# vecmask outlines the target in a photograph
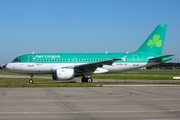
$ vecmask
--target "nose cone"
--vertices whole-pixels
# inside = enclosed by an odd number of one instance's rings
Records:
[[[5,69],[9,71],[13,71],[14,67],[13,64],[9,63],[5,65]]]
[[[11,69],[10,68],[10,63],[7,64],[3,67],[7,70]]]

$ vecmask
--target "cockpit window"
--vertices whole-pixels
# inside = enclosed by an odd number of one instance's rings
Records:
[[[17,62],[19,60],[17,58],[13,60],[13,62]]]
[[[20,61],[22,60],[17,58],[12,61],[14,62],[22,62]]]

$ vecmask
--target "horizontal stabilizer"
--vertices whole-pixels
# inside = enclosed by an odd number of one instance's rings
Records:
[[[167,58],[175,55],[165,55],[163,56],[162,56],[150,58],[147,60],[158,61],[164,59],[162,58]]]

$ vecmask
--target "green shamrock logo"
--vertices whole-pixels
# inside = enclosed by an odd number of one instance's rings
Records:
[[[154,45],[157,47],[161,47],[162,45],[162,40],[160,40],[160,35],[155,35],[154,34],[153,39],[150,39],[147,44],[149,46],[150,46],[151,49]]]

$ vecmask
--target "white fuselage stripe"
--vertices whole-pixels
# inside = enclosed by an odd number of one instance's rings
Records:
[[[63,67],[70,66],[74,66],[82,64],[88,64],[86,63],[30,63],[32,64],[28,63],[9,63],[6,67],[6,69],[13,72],[26,73],[54,73],[56,69]],[[148,66],[155,64],[156,63],[149,63],[143,62],[145,63],[114,63],[111,65],[104,65],[103,68],[108,70],[111,73],[118,72],[122,72],[124,71],[136,69]]]

